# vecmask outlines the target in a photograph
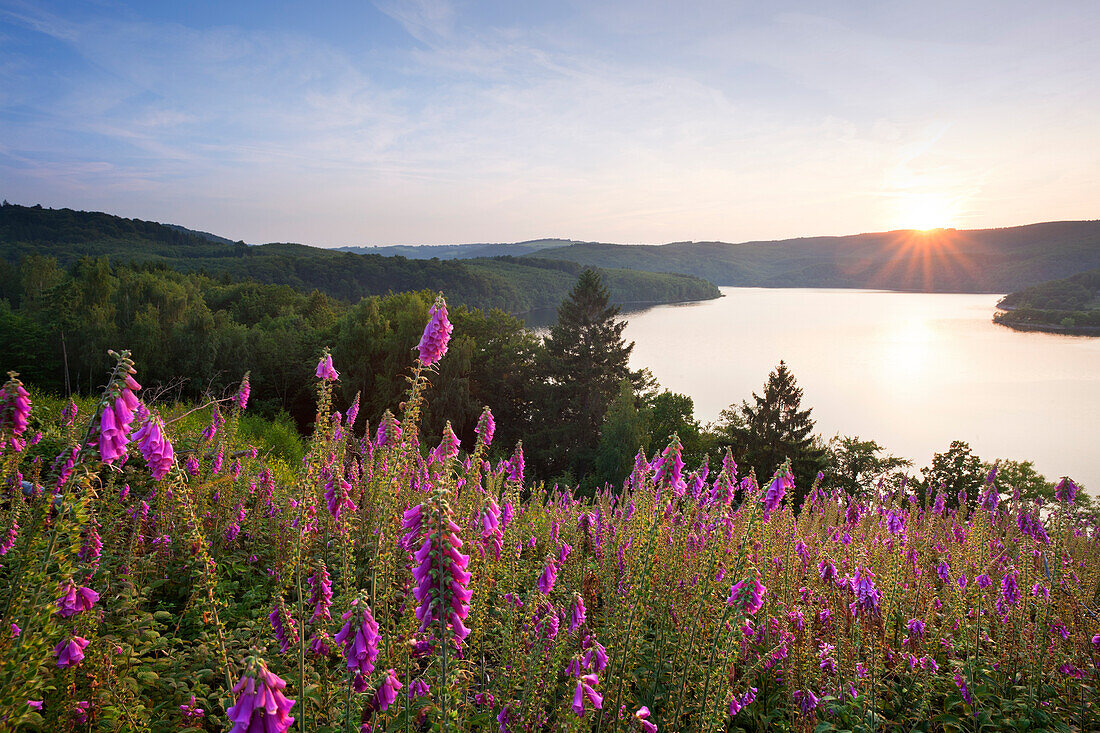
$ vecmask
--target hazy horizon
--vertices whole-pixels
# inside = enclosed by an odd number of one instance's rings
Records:
[[[1100,6],[1086,2],[887,2],[864,6],[792,0],[773,4],[692,2],[675,6],[613,0],[595,3],[422,0],[275,6],[252,0],[174,4],[121,0],[102,2],[0,0],[0,196],[19,203],[102,211],[180,225],[247,242],[293,241],[328,247],[517,242],[552,236],[587,241],[657,244],[674,241],[755,241],[932,227],[988,228],[1097,217],[1100,182]]]

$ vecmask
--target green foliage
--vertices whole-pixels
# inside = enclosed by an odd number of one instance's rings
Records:
[[[972,506],[977,502],[979,491],[985,482],[989,470],[979,457],[972,452],[968,443],[956,440],[951,442],[946,452],[934,454],[931,464],[923,469],[921,480],[917,482],[918,493],[924,503],[928,503],[937,491],[944,490],[946,503],[949,508],[957,508],[960,492],[965,492],[968,504]]]
[[[1100,267],[1062,279],[1046,282],[1006,295],[998,304],[999,311],[994,315],[994,322],[1022,330],[1050,330],[1093,335],[1100,334]]]
[[[731,446],[735,454],[743,459],[742,469],[746,472],[751,468],[756,474],[758,481],[766,481],[785,461],[790,460],[796,487],[795,507],[799,506],[811,487],[818,472],[826,468],[825,451],[812,434],[815,423],[811,416],[812,408],[802,409],[801,402],[803,392],[783,360],[769,375],[762,395],[752,393],[752,402],[745,400],[740,406],[732,405],[721,413],[718,429],[723,444]]]
[[[452,304],[484,309],[497,308],[514,313],[555,306],[566,295],[580,267],[568,262],[519,260],[514,258],[467,260],[412,259],[325,249],[296,244],[270,244],[251,246],[176,227],[93,212],[9,205],[0,207],[0,258],[16,265],[25,257],[50,256],[67,268],[84,257],[110,257],[111,261],[207,274],[227,283],[249,281],[286,285],[302,291],[318,290],[332,298],[354,303],[363,297],[401,291],[444,290]],[[688,276],[620,271],[607,273],[615,302],[664,302],[718,297],[717,287],[702,279]],[[0,288],[7,289],[11,273],[0,272]],[[46,281],[52,274],[38,267],[30,268]]]
[[[896,484],[901,477],[905,475],[905,469],[911,468],[912,462],[886,453],[884,448],[872,440],[862,440],[856,436],[836,436],[828,443],[826,457],[829,468],[825,472],[826,481],[830,484],[839,486],[850,496],[862,497],[868,495],[881,482]]]
[[[575,476],[585,476],[592,467],[601,427],[608,407],[619,391],[622,380],[629,380],[636,389],[642,386],[644,375],[629,370],[628,361],[634,343],[626,344],[621,336],[627,322],[615,320],[620,308],[609,305],[609,296],[597,271],[588,269],[583,271],[568,298],[559,305],[557,322],[544,342],[544,352],[541,370],[546,380],[544,397],[541,403],[537,444],[542,448],[534,455],[543,475],[555,475],[569,471]]]

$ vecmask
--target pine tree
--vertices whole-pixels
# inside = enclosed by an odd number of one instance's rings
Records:
[[[790,460],[796,483],[794,502],[797,508],[810,489],[817,473],[825,467],[825,452],[812,435],[815,422],[811,417],[812,408],[801,409],[802,390],[783,360],[770,374],[761,395],[752,393],[752,403],[744,400],[739,408],[733,405],[722,413],[727,440],[735,447],[734,455],[742,464],[743,469],[754,468],[759,482],[766,482],[785,460]]]
[[[546,339],[542,371],[547,391],[541,407],[543,413],[536,457],[543,476],[565,475],[577,481],[590,471],[604,418],[608,408],[619,392],[619,385],[625,378],[639,388],[644,380],[642,373],[631,371],[627,365],[634,343],[625,343],[622,334],[627,322],[616,320],[620,308],[609,305],[609,296],[598,273],[591,269],[585,269],[569,296],[558,309],[558,320]]]

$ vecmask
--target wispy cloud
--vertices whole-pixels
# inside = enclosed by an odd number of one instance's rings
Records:
[[[1082,202],[1100,200],[1096,176],[1100,55],[1084,38],[1098,29],[1068,4],[1053,6],[1029,37],[1022,29],[1035,13],[1010,1],[985,36],[963,30],[983,28],[985,6],[958,8],[939,26],[898,2],[861,16],[822,12],[810,2],[774,6],[691,2],[678,10],[627,2],[556,6],[553,19],[490,23],[463,6],[435,0],[378,2],[378,25],[395,24],[398,36],[373,35],[357,47],[289,26],[256,28],[107,13],[75,17],[24,3],[0,0],[0,123],[6,128],[0,174],[45,203],[88,205],[173,220],[247,240],[292,239],[322,244],[499,240],[555,235],[630,241],[763,237],[890,228],[906,195],[946,195],[975,226],[1089,213]],[[1060,181],[1086,184],[1069,199],[1061,188],[1010,206],[1011,182],[1047,178],[1061,165]],[[1068,44],[1060,56],[1045,44],[1060,32]],[[1053,131],[1039,151],[1038,130]]]

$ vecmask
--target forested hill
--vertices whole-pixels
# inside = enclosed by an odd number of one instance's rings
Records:
[[[512,314],[557,306],[567,295],[582,267],[572,262],[504,259],[487,259],[455,261],[413,260],[398,256],[364,255],[294,244],[247,245],[242,242],[231,243],[217,236],[152,222],[123,218],[103,213],[6,205],[0,207],[0,259],[7,261],[9,274],[25,255],[53,256],[65,267],[85,256],[107,256],[120,263],[162,263],[180,271],[202,272],[235,280],[253,279],[265,283],[283,284],[307,291],[314,289],[352,303],[367,295],[427,289],[446,292],[451,302],[481,308],[499,308]],[[603,273],[614,302],[670,302],[718,297],[717,287],[695,276],[609,270]]]
[[[594,266],[694,274],[720,285],[778,287],[845,287],[940,292],[1010,292],[1051,279],[1062,278],[1100,266],[1100,220],[1044,223],[1000,229],[966,230],[897,231],[837,237],[818,237],[736,244],[721,242],[686,242],[657,245],[626,245],[583,242],[537,252],[539,258],[559,258]]]
[[[336,248],[340,251],[347,251],[359,254],[377,254],[387,256],[397,255],[413,259],[464,259],[505,256],[520,256],[551,248],[556,248],[578,243],[572,240],[558,239],[541,239],[512,243],[480,243],[437,245],[395,245],[366,247],[362,246],[349,246]]]
[[[1021,330],[1040,330],[1089,335],[1100,335],[1100,267],[1067,278],[1046,282],[1006,295],[998,304],[999,312],[994,315],[995,322]]]

